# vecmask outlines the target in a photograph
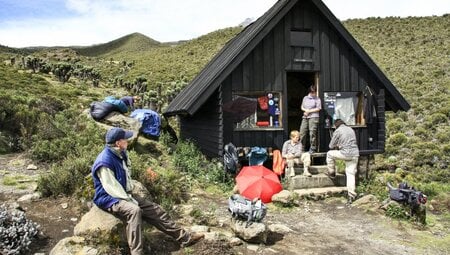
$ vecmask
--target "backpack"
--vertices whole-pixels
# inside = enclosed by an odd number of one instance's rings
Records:
[[[415,208],[419,206],[421,204],[425,204],[427,201],[427,196],[420,191],[418,191],[413,187],[408,186],[407,182],[403,182],[398,185],[398,188],[394,188],[388,181],[387,185],[389,189],[389,194],[391,199],[398,202],[405,204],[407,204],[411,206],[411,208]]]
[[[228,201],[228,210],[233,218],[236,219],[247,220],[246,227],[252,222],[258,222],[262,221],[265,216],[267,212],[267,206],[259,199],[256,201],[252,201],[238,194],[233,194]]]
[[[128,111],[128,107],[126,105],[123,101],[112,96],[109,96],[105,98],[103,102],[109,103],[115,106],[115,110],[120,112],[122,113],[126,113]]]
[[[134,118],[141,122],[142,126],[140,131],[144,134],[154,137],[160,137],[161,121],[159,114],[156,112],[152,110],[148,109],[135,109],[130,115],[130,117]]]
[[[247,156],[249,159],[249,164],[250,166],[261,165],[266,161],[267,157],[267,152],[266,148],[255,146],[256,147],[252,147],[251,150]]]
[[[115,106],[111,104],[106,102],[92,102],[90,105],[90,114],[94,120],[99,121],[101,120],[114,110]]]
[[[224,146],[224,153],[223,157],[224,161],[224,166],[225,172],[231,173],[232,174],[236,174],[238,171],[238,167],[239,161],[236,147],[231,143],[229,143]]]

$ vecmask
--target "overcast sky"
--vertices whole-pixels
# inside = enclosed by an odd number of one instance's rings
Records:
[[[67,46],[74,45],[85,46],[94,44],[105,43],[134,32],[139,32],[156,40],[162,42],[192,39],[219,29],[238,25],[247,18],[257,19],[278,0],[106,0],[0,0],[0,44],[12,47],[41,46]],[[442,15],[450,12],[450,0],[323,0],[333,13],[341,20],[357,18],[396,16],[400,17]]]

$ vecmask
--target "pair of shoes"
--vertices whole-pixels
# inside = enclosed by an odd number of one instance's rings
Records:
[[[303,173],[304,176],[311,177],[312,176],[310,172],[307,170],[306,169]]]
[[[187,247],[192,245],[196,243],[205,237],[206,236],[202,233],[191,233],[188,241],[181,244],[181,247]]]
[[[325,173],[329,178],[334,179],[336,178],[336,173],[334,172],[332,173],[329,172]]]

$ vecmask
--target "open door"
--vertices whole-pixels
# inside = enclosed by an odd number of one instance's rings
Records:
[[[308,95],[308,88],[312,85],[316,85],[318,88],[318,83],[317,74],[314,72],[287,72],[287,95],[288,117],[288,134],[292,130],[299,130],[301,125],[302,117],[301,104],[304,96]],[[308,143],[306,148],[310,148]]]

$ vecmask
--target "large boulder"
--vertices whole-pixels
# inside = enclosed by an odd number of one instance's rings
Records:
[[[232,219],[231,228],[235,235],[240,238],[249,243],[255,243],[259,244],[262,243],[266,243],[268,234],[268,229],[266,225],[266,224],[258,222],[250,222],[248,225],[246,221]]]
[[[72,237],[68,237],[61,240],[56,244],[50,252],[49,255],[71,255],[75,254],[80,255],[95,255],[99,254],[98,249],[85,245],[86,241],[83,237],[74,236]]]
[[[84,237],[90,240],[96,240],[97,243],[107,243],[113,245],[117,245],[126,244],[125,230],[125,226],[122,221],[111,214],[101,209],[96,206],[93,206],[88,213],[83,216],[78,224],[74,227],[74,235]]]

